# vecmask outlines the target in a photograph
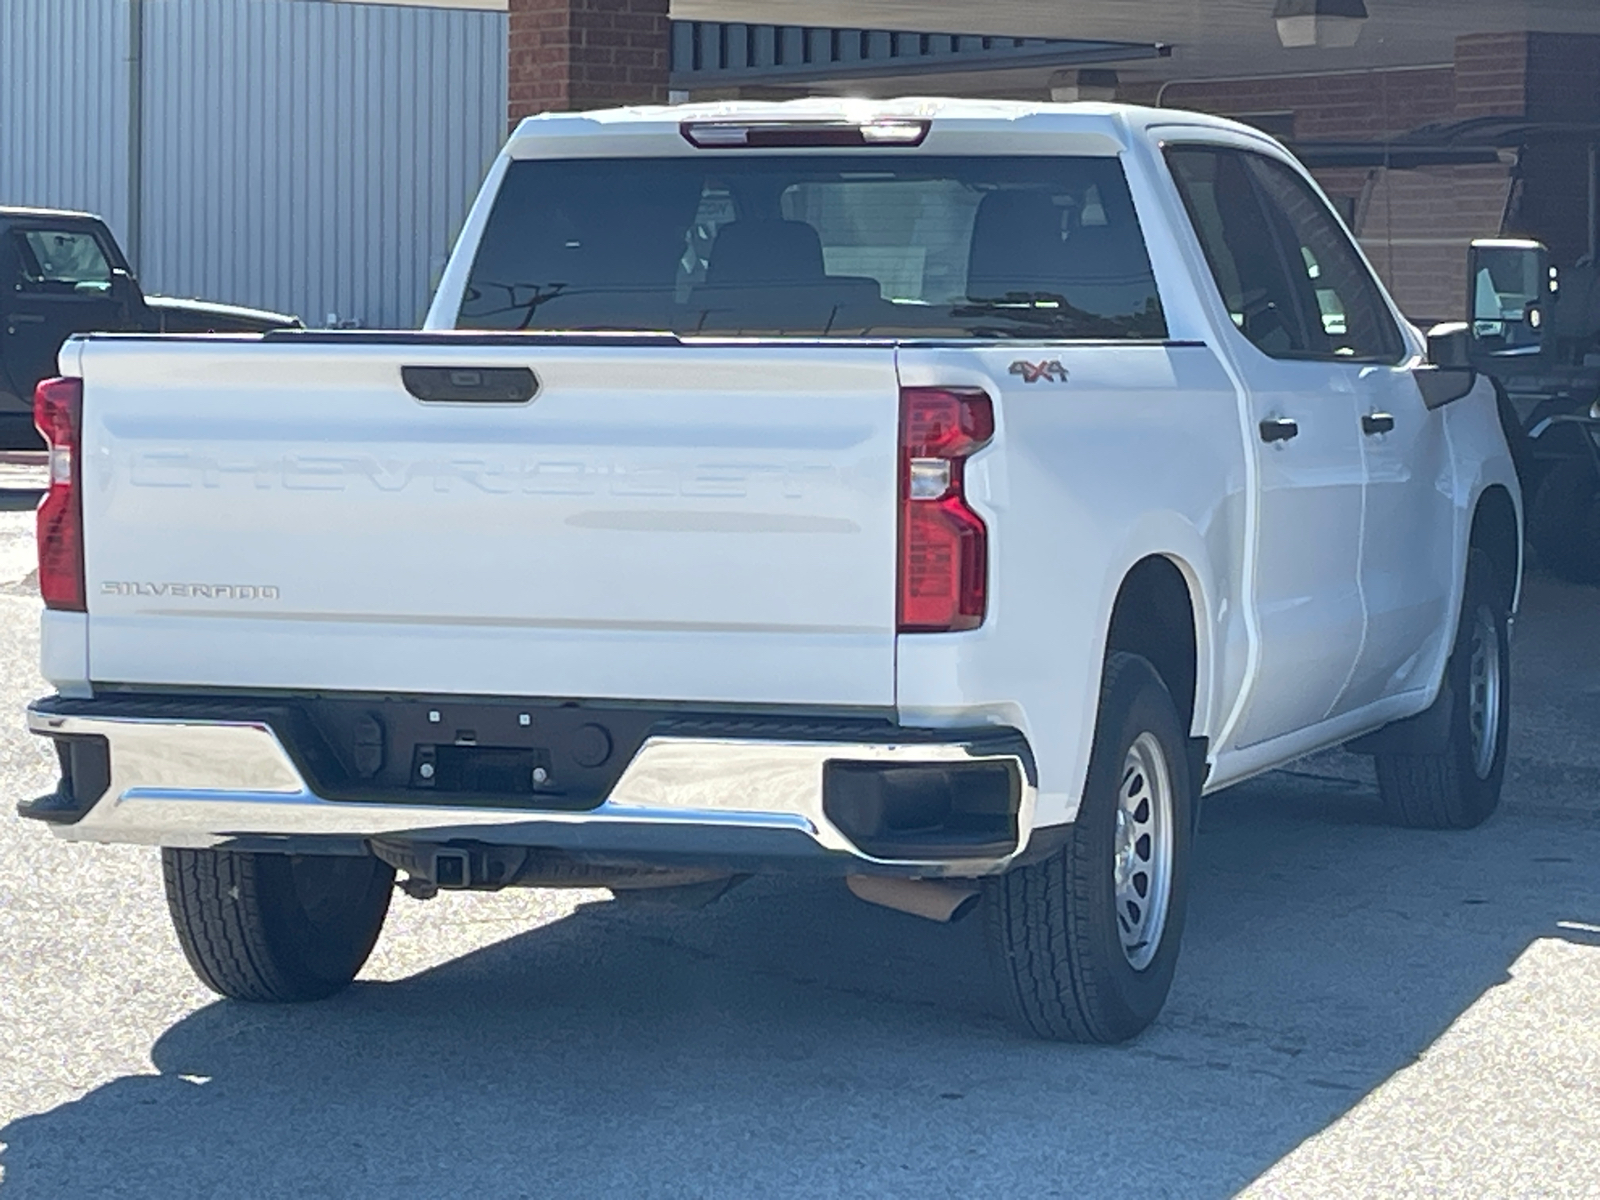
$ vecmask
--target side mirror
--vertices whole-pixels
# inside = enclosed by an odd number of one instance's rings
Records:
[[[1467,322],[1452,322],[1433,326],[1427,332],[1428,359],[1431,364],[1443,367],[1467,367],[1471,365],[1471,343],[1470,328]]]
[[[1427,364],[1414,369],[1413,374],[1426,407],[1431,411],[1462,398],[1471,392],[1477,381],[1477,372],[1471,367],[1443,367]]]
[[[1471,327],[1466,323],[1455,322],[1438,325],[1427,331],[1429,362],[1414,369],[1413,374],[1425,405],[1431,411],[1468,395],[1477,382],[1477,371],[1470,365]]]
[[[1541,340],[1543,319],[1556,287],[1547,248],[1537,241],[1514,239],[1479,239],[1470,244],[1468,271],[1468,324],[1472,341],[1483,351],[1494,352],[1537,346]]]
[[[113,268],[111,272],[110,287],[110,294],[113,299],[122,304],[132,304],[137,296],[137,286],[131,274],[127,271],[120,268]]]

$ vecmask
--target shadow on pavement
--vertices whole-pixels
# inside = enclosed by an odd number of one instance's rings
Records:
[[[2,1129],[5,1200],[96,1194],[490,1195],[494,1196],[894,1194],[1231,1194],[1416,1057],[1537,938],[1560,935],[1556,922],[1600,917],[1600,893],[1562,826],[1505,813],[1478,832],[1453,836],[1383,828],[1368,786],[1315,774],[1277,773],[1208,801],[1184,960],[1168,1013],[1142,1040],[1122,1049],[1043,1045],[1017,1038],[992,1013],[979,918],[949,929],[863,906],[834,884],[758,882],[697,914],[600,904],[398,983],[364,983],[328,1003],[284,1010],[216,1002],[173,1025],[151,1051],[159,1075],[123,1077],[73,1102]]]

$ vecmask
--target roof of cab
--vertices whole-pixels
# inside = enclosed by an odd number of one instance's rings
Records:
[[[1007,152],[1004,138],[1072,137],[1077,144],[1052,145],[1060,153],[1116,154],[1150,126],[1197,125],[1262,137],[1261,131],[1221,118],[1189,111],[1092,102],[1065,103],[924,97],[881,99],[812,97],[787,101],[723,101],[541,114],[524,119],[513,132],[506,151],[513,159],[580,152],[580,139],[596,139],[593,149],[612,156],[651,152],[698,153],[678,133],[683,126],[698,123],[838,121],[853,124],[885,120],[924,120],[932,122],[923,152]]]
[[[76,210],[42,208],[19,206],[0,206],[0,219],[9,218],[63,218],[93,220],[98,221],[102,219],[95,214]]]

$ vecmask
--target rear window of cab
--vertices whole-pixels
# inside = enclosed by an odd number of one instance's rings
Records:
[[[926,336],[993,338],[1162,339],[1167,329],[1142,233],[1119,159],[1102,157],[946,157],[849,153],[834,155],[744,155],[716,158],[533,160],[510,164],[481,239],[457,322],[462,329],[666,331],[681,334],[823,337]]]

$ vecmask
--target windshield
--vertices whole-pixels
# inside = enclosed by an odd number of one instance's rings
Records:
[[[1093,157],[944,157],[847,154],[823,156],[763,156],[519,161],[511,164],[485,229],[460,311],[458,327],[477,329],[668,331],[684,335],[921,336],[1122,339],[1163,339],[1166,327],[1143,239],[1119,160]]]

